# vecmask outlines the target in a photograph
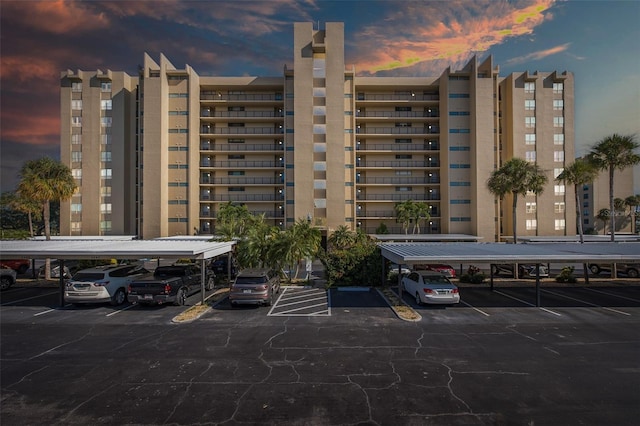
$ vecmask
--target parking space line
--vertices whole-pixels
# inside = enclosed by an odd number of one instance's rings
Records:
[[[279,302],[278,307],[285,307],[289,306],[313,301],[322,300],[326,299],[326,297],[316,297],[318,298],[300,300],[289,303],[280,303]],[[289,300],[288,298],[287,301]]]
[[[121,309],[119,309],[113,312],[106,315],[106,317],[109,317],[117,314],[121,312],[132,308],[136,306],[137,305],[131,304]]]
[[[46,293],[31,297],[17,300],[1,304],[0,306],[5,306],[12,305],[17,303],[34,299],[49,296],[53,294],[57,294],[59,292],[57,291],[53,291],[55,292]]]
[[[274,314],[270,314],[273,316],[285,315],[290,313],[310,308],[312,308],[327,305],[324,303],[319,303],[321,304],[317,304],[309,306],[305,306],[298,308],[293,309],[286,311],[279,312]],[[303,314],[306,316],[313,315],[317,315],[320,313],[324,313],[329,311],[327,310],[323,310],[325,311],[321,311],[309,314]]]
[[[629,313],[610,308],[602,306],[588,302],[582,300],[567,296],[547,290],[541,290],[541,291],[560,297],[575,301],[588,305],[595,307],[601,308],[607,310],[620,314],[624,315],[631,316]]]
[[[486,316],[490,316],[491,315],[473,306],[462,300],[461,299],[461,303],[462,303],[467,306]]]
[[[33,316],[35,317],[38,316],[52,312],[54,312],[58,309],[48,309],[48,310],[34,314]]]
[[[626,300],[640,303],[640,300],[627,297],[599,290],[584,287],[584,289],[590,291],[610,296]]]
[[[532,307],[536,307],[535,305],[526,301],[512,296],[494,289],[494,292],[500,294],[504,296],[520,302],[524,304]],[[561,314],[543,307],[539,307],[539,309],[557,316],[562,316]]]

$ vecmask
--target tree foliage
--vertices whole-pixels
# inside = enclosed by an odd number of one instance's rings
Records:
[[[380,284],[382,271],[382,260],[380,249],[374,240],[361,231],[353,232],[353,231],[341,229],[340,233],[350,233],[351,235],[344,239],[352,242],[347,246],[338,246],[330,244],[327,251],[320,256],[326,272],[328,285],[363,285],[367,286]]]
[[[416,202],[410,199],[400,203],[398,203],[394,206],[397,221],[401,223],[406,235],[408,234],[408,230],[411,223],[413,224],[412,234],[420,233],[420,222],[429,220],[430,216],[429,212],[430,208],[428,204],[421,202]]]
[[[580,241],[582,243],[584,243],[584,234],[582,220],[580,193],[579,188],[585,184],[593,182],[597,175],[597,169],[589,162],[582,159],[576,159],[574,162],[566,166],[562,172],[557,176],[556,181],[573,185],[576,205],[576,220]]]
[[[513,237],[515,244],[517,241],[517,205],[518,197],[524,195],[530,191],[537,195],[542,193],[546,184],[548,179],[541,168],[536,164],[520,158],[512,158],[506,162],[498,169],[493,171],[487,182],[487,186],[490,192],[502,199],[509,193],[512,197]]]

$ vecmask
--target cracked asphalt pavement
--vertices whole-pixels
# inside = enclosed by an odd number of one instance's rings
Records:
[[[399,320],[374,292],[332,295],[332,315],[327,317],[267,317],[268,308],[232,309],[224,302],[196,321],[186,324],[171,324],[174,307],[123,310],[110,317],[103,313],[110,307],[45,311],[39,306],[3,306],[1,313],[1,379],[0,422],[4,425],[392,425],[633,425],[640,419],[640,307],[627,307],[628,316],[587,308],[565,308],[558,317],[534,308],[495,308],[490,319],[467,308],[426,310],[422,322],[410,323]],[[433,320],[442,311],[448,320]]]

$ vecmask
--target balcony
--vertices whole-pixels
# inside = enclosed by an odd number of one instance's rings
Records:
[[[283,194],[200,194],[200,201],[229,202],[280,202],[284,200]]]
[[[232,168],[236,169],[241,168],[284,168],[284,161],[270,161],[266,160],[260,161],[226,160],[228,161],[213,161],[204,159],[200,163],[200,167],[207,168]]]
[[[284,117],[284,113],[281,111],[211,111],[207,109],[202,109],[200,115],[201,118],[269,118],[280,118]]]
[[[356,217],[367,218],[395,218],[396,214],[394,210],[373,211],[358,209],[356,213]]]
[[[356,111],[356,117],[363,118],[439,118],[440,116],[438,110],[433,110],[431,111]]]
[[[281,127],[224,127],[202,126],[200,134],[205,135],[209,134],[220,135],[278,135],[284,133],[284,129]]]
[[[264,214],[266,218],[284,218],[284,209],[279,210],[261,211],[250,211],[250,215],[251,214],[255,216],[260,216]],[[201,210],[200,214],[200,218],[217,218],[219,212],[209,209],[204,209],[206,210]]]
[[[217,178],[205,177],[201,177],[200,182],[201,184],[220,185],[283,185],[284,181],[283,177],[225,177]]]
[[[357,168],[436,168],[440,167],[440,161],[396,161],[392,160],[386,161],[369,161],[361,160],[356,163]]]
[[[356,128],[356,134],[367,135],[424,135],[440,134],[440,127],[433,125],[435,126],[413,127],[360,127]]]
[[[406,193],[400,194],[357,194],[356,199],[360,201],[405,201],[410,199],[417,201],[436,201],[440,199],[439,195],[435,193],[428,194]]]
[[[374,94],[358,93],[356,97],[356,101],[387,101],[391,102],[404,101],[439,101],[439,93],[421,94],[414,93],[398,94],[390,94],[380,93]]]
[[[410,185],[431,184],[439,184],[440,180],[439,176],[433,176],[431,177],[356,177],[356,183],[366,185],[405,185],[412,184]]]
[[[246,144],[242,143],[230,144],[219,144],[203,141],[201,141],[200,148],[201,151],[212,151],[221,152],[225,151],[232,152],[255,152],[266,151],[270,152],[277,151],[284,151],[284,144]]]
[[[283,93],[267,93],[263,94],[259,93],[251,94],[228,94],[218,91],[201,91],[200,96],[200,100],[203,101],[239,102],[283,102],[284,98]]]
[[[407,144],[403,143],[383,144],[379,144],[359,143],[355,146],[357,151],[389,151],[393,152],[400,151],[438,151],[440,147],[439,143],[435,142],[430,143],[413,143]]]

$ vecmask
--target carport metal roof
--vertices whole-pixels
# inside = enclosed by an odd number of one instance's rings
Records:
[[[489,243],[463,243],[450,242],[448,243],[381,243],[380,246],[384,257],[397,264],[410,265],[422,263],[445,262],[506,263],[519,263],[523,262],[532,263],[569,262],[573,263],[596,262],[606,263],[617,262],[640,262],[640,243],[629,242],[589,243],[545,243],[523,244]]]
[[[200,260],[208,259],[225,254],[231,251],[235,242],[218,242],[206,241],[198,238],[142,240],[120,239],[115,238],[103,239],[88,239],[54,238],[50,240],[32,240],[0,241],[0,256],[7,259],[16,258],[43,259],[47,258],[62,259],[136,259],[154,257],[170,259],[188,258]]]

